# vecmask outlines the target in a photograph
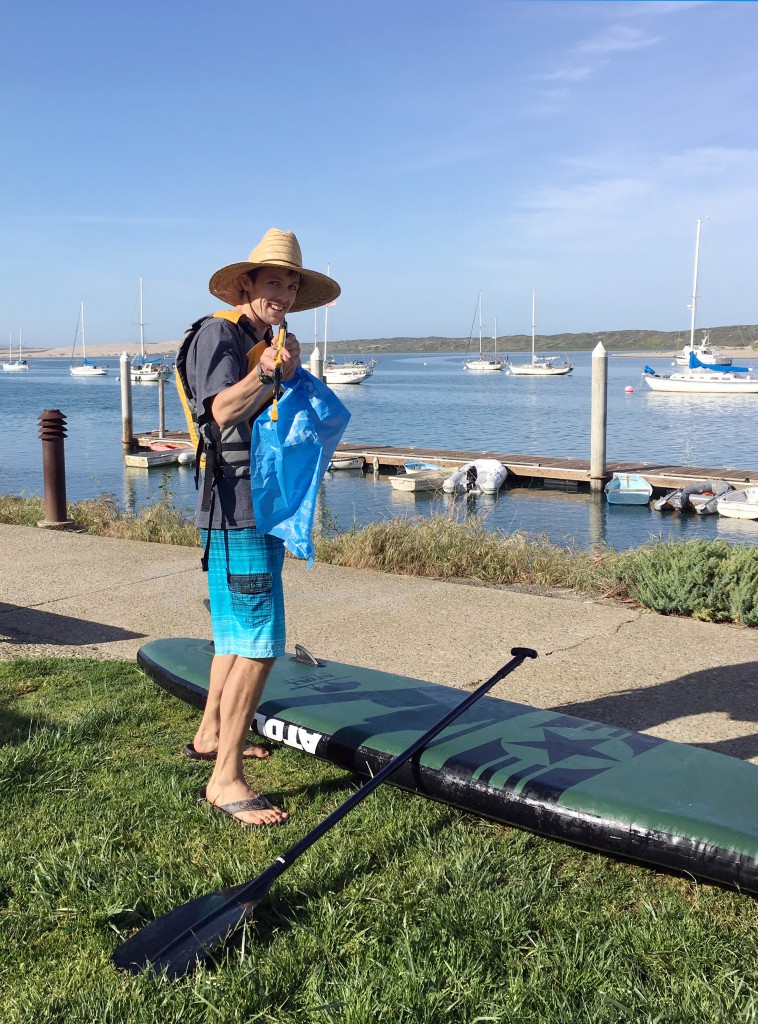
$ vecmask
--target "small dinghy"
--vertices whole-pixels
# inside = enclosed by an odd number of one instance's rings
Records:
[[[646,505],[650,500],[653,488],[645,478],[636,473],[614,473],[612,478],[604,487],[607,502],[611,504],[636,505]]]
[[[754,520],[758,519],[758,486],[754,486],[743,489],[734,490],[718,499],[717,504],[717,510],[719,514],[730,518]]]
[[[406,476],[413,477],[421,477],[431,475],[437,475],[444,472],[444,467],[441,465],[423,461],[406,461],[403,466],[404,471]]]
[[[672,510],[682,512],[691,509],[702,515],[715,513],[717,509],[717,500],[732,490],[732,485],[723,480],[699,480],[685,487],[674,490],[654,502],[653,508],[658,511],[667,511]]]
[[[349,457],[337,456],[332,459],[327,467],[330,472],[344,470],[348,470],[363,469],[364,460],[363,457]]]
[[[467,463],[447,477],[443,484],[443,490],[447,493],[465,493],[478,492],[490,494],[496,494],[502,486],[507,476],[507,467],[497,460],[491,459],[482,459]]]

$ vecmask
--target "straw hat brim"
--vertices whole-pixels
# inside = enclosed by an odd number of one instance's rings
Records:
[[[268,260],[262,262],[241,262],[228,265],[214,273],[209,282],[209,289],[212,294],[230,305],[237,305],[241,299],[240,289],[238,279],[242,274],[267,266],[280,266],[285,269],[294,271],[301,275],[302,280],[296,299],[289,312],[297,312],[317,308],[335,300],[342,293],[338,283],[326,275],[298,267],[284,261]]]

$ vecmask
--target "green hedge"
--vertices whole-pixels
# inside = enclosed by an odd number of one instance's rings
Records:
[[[688,615],[698,619],[717,622],[732,621],[748,626],[758,626],[758,548],[750,546],[734,546],[722,540],[711,541],[665,542],[629,553],[617,567],[618,578],[623,581],[631,596],[647,607],[660,613]]]

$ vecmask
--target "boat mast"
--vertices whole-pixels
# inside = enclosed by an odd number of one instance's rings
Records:
[[[86,363],[85,329],[84,314],[84,304],[82,299],[80,309],[81,330],[82,342],[82,356],[83,364]]]
[[[329,304],[327,303],[325,307],[324,322],[324,355],[323,353],[324,364],[326,364],[327,356],[327,342],[328,320],[328,312]],[[330,264],[327,264],[327,276],[330,276]]]
[[[479,360],[482,361],[482,293],[480,290],[479,297]]]
[[[143,280],[141,276],[139,279],[139,305],[140,319],[139,323],[140,331],[140,338],[141,360],[143,365],[145,361],[144,326],[143,319]]]
[[[533,286],[532,305],[532,322],[531,326],[532,330],[532,365],[535,361],[535,305],[536,287]]]
[[[494,356],[496,361],[497,355],[497,319],[495,315],[494,322]]]
[[[693,288],[690,308],[691,312],[690,345],[690,350],[694,352],[694,342],[696,315],[699,257],[701,226],[702,221],[698,217],[696,229],[696,241],[694,271]]]

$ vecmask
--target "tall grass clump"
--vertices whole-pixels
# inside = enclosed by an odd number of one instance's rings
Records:
[[[164,485],[160,499],[153,504],[142,509],[136,514],[122,512],[114,494],[105,493],[91,499],[67,504],[67,517],[89,534],[106,537],[189,546],[197,546],[199,542],[198,532],[189,513],[175,506],[172,492]],[[43,499],[37,496],[24,497],[0,495],[0,523],[12,525],[34,526],[45,518]]]
[[[355,568],[373,568],[381,571],[422,576],[439,579],[462,579],[490,585],[524,585],[551,588],[564,588],[605,595],[616,592],[621,596],[622,579],[609,568],[617,557],[612,551],[597,555],[562,548],[541,537],[534,537],[488,529],[480,518],[459,522],[439,514],[430,518],[384,520],[355,531],[318,539],[317,550],[320,560]]]
[[[700,620],[717,622],[734,621],[749,626],[758,626],[758,548],[744,545],[733,546],[723,540],[699,541],[665,542],[626,554],[617,565],[617,571],[632,597],[644,605],[662,614],[688,615]]]

